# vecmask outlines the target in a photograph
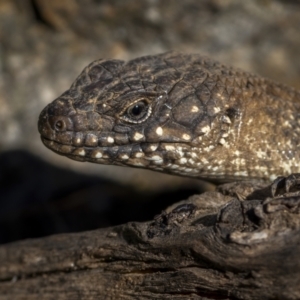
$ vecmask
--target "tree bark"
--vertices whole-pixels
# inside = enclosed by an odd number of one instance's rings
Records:
[[[0,247],[0,299],[165,299],[300,299],[300,194],[297,186],[288,193],[279,191],[277,196],[272,197],[271,191],[273,187],[251,182],[244,182],[222,185],[215,191],[193,196],[168,208],[150,222],[140,223],[133,222],[110,228],[72,234],[65,234],[11,243]]]

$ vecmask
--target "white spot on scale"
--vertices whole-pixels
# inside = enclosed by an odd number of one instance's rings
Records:
[[[219,140],[219,144],[224,145],[226,142],[224,138],[222,138]]]
[[[157,135],[162,136],[163,135],[163,131],[162,127],[157,127],[156,132]]]
[[[265,151],[261,151],[261,149],[259,149],[256,153],[258,158],[265,159],[266,157],[266,152]]]
[[[199,130],[203,133],[204,133],[204,134],[209,132],[210,131],[210,127],[207,125],[203,127]]]
[[[95,158],[101,158],[102,156],[102,152],[98,151],[97,151],[95,155]]]
[[[114,138],[112,137],[108,137],[107,140],[108,143],[114,143]]]
[[[289,174],[291,174],[292,173],[291,168],[292,167],[288,164],[283,164],[283,167],[284,171],[288,173]]]
[[[92,137],[92,143],[96,143],[98,140],[96,137]]]
[[[212,150],[210,145],[209,147],[207,147],[203,148],[203,151],[206,152],[210,152]]]
[[[153,152],[154,151],[159,147],[156,145],[151,145],[150,148]]]
[[[159,165],[163,163],[163,159],[159,159],[161,160],[154,160],[153,163]]]
[[[231,164],[235,165],[239,167],[240,165],[240,159],[238,158],[233,160],[232,159]]]
[[[107,105],[105,104],[101,105],[105,108]]]
[[[140,158],[144,156],[144,153],[142,152],[139,152],[135,153],[135,156],[136,158]]]
[[[119,157],[124,160],[130,159],[128,158],[130,157],[126,154],[124,154]]]
[[[275,180],[275,179],[279,176],[275,174],[271,174],[269,178],[270,178],[271,181]]]
[[[181,157],[185,156],[184,155],[184,154],[181,150],[177,149],[175,150],[177,154]]]
[[[134,140],[136,141],[141,140],[144,136],[144,135],[138,132],[136,132],[133,137]]]
[[[214,109],[213,109],[216,114],[220,112],[221,111],[220,107],[214,107]]]
[[[222,135],[223,138],[227,138],[229,135],[229,133],[227,132],[223,132]]]
[[[190,140],[191,138],[191,136],[187,134],[183,134],[182,137],[184,140]]]
[[[239,172],[235,172],[234,175],[235,176],[248,176],[248,172],[246,171],[237,171]]]
[[[195,152],[192,152],[191,154],[192,158],[196,159],[194,158],[196,158],[197,160],[198,156]]]
[[[83,156],[85,156],[86,153],[84,149],[82,149],[78,151],[78,155]]]
[[[165,149],[168,151],[175,151],[175,147],[171,145],[165,145]]]
[[[181,159],[180,157],[179,163],[182,164],[186,164],[187,163],[187,159],[183,157]]]
[[[203,164],[208,164],[209,162],[206,158],[202,158],[201,161]]]
[[[226,123],[227,124],[231,124],[231,121],[229,117],[227,116],[223,116],[222,118],[222,122]]]
[[[151,157],[150,160],[157,161],[163,160],[162,159],[162,157],[158,155],[155,155]]]
[[[290,149],[292,147],[291,140],[290,138],[285,144],[285,146],[289,147]]]
[[[199,110],[200,109],[196,106],[193,106],[191,110],[191,112],[198,112]]]
[[[77,138],[76,141],[77,144],[81,143],[81,138]]]
[[[189,164],[194,165],[195,163],[196,162],[192,159],[190,159],[188,160]]]

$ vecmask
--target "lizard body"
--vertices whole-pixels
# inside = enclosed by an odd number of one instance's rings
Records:
[[[208,58],[195,54],[184,54],[172,52],[137,58],[127,62],[119,60],[97,60],[86,67],[69,89],[45,108],[41,113],[38,126],[43,143],[52,150],[75,160],[144,168],[172,174],[217,180],[228,181],[239,179],[260,178],[266,180],[272,180],[280,175],[287,175],[300,171],[300,92],[294,89],[261,77],[226,66]]]

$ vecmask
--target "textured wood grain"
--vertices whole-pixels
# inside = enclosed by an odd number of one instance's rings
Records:
[[[300,224],[299,211],[300,197],[298,189],[271,199],[271,188],[252,183],[228,184],[220,187],[218,192],[209,192],[192,197],[185,201],[173,205],[150,222],[142,223],[130,223],[111,228],[73,234],[63,234],[35,240],[27,240],[0,246],[0,299],[235,299],[300,299]],[[237,198],[247,199],[242,201]]]

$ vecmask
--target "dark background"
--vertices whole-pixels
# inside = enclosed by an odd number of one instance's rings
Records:
[[[63,232],[80,231],[132,221],[149,220],[172,202],[182,200],[193,194],[212,187],[199,181],[139,170],[74,162],[53,153],[44,147],[40,141],[36,125],[39,113],[45,105],[65,91],[88,63],[99,58],[130,59],[139,56],[173,50],[199,53],[210,56],[224,63],[242,68],[300,88],[300,1],[284,0],[280,1],[262,0],[241,1],[237,0],[187,0],[183,1],[167,0],[163,1],[155,0],[65,0],[0,0],[0,236],[0,243]]]

